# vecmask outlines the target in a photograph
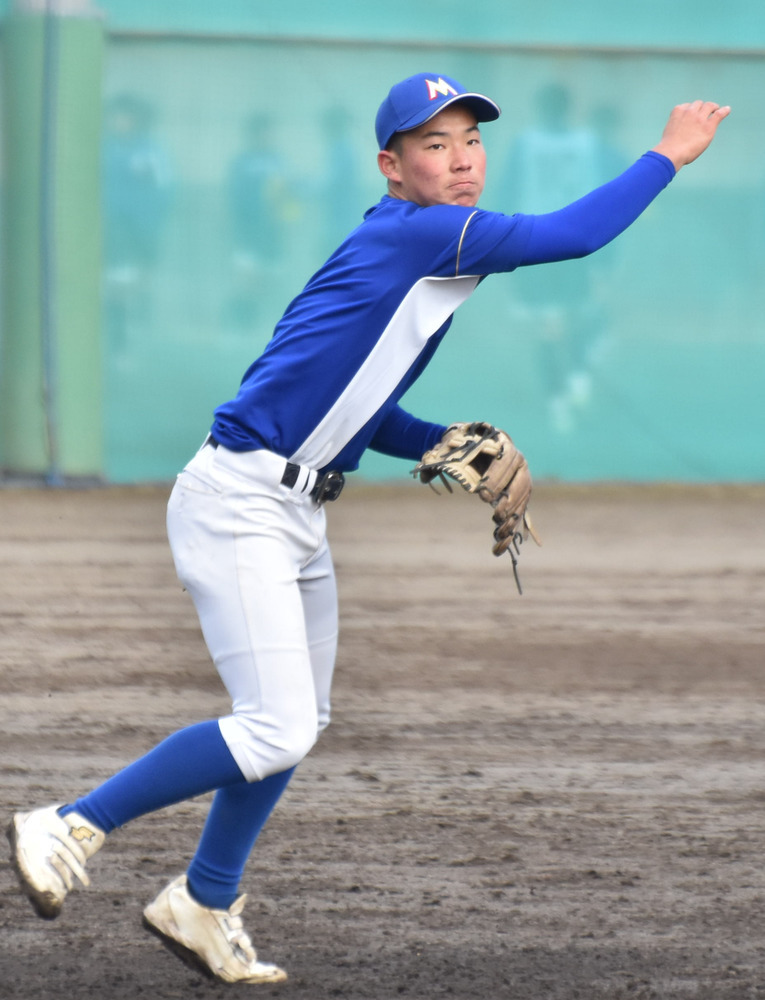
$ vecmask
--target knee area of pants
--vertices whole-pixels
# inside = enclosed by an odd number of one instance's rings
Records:
[[[295,766],[300,763],[313,747],[318,737],[319,728],[315,718],[308,722],[286,726],[279,730],[271,729],[265,733],[259,721],[236,716],[240,731],[244,729],[246,733],[245,741],[256,756],[267,761],[269,773],[277,773]]]
[[[316,735],[315,733],[311,739],[305,738],[301,740],[296,739],[283,747],[275,748],[275,753],[273,757],[273,773],[278,773],[296,766],[305,758],[313,747],[316,741]]]

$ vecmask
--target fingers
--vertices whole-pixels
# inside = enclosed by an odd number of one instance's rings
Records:
[[[721,106],[718,102],[698,100],[677,105],[671,113],[660,142],[654,150],[668,157],[673,163],[676,170],[692,162],[708,147],[715,135],[719,123],[730,114],[730,106]]]
[[[716,115],[721,118],[726,117],[730,112],[730,106],[721,107],[718,103],[709,101],[696,101],[693,105],[701,114],[702,118],[707,118]]]
[[[717,102],[697,100],[692,102],[682,103],[675,107],[670,117],[675,119],[687,117],[703,123],[708,120],[713,119],[719,122],[729,115],[731,111],[731,106],[721,106]]]
[[[728,116],[731,112],[731,107],[726,105],[727,106],[719,106],[709,115],[717,117],[721,121]]]
[[[721,106],[715,102],[701,100],[692,103],[691,107],[696,111],[702,120],[708,119],[714,117],[721,120],[729,115],[731,110],[730,106]]]

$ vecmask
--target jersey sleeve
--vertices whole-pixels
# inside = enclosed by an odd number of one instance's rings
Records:
[[[442,436],[446,429],[445,425],[430,423],[412,415],[396,404],[388,413],[378,427],[369,445],[375,451],[398,458],[418,461],[424,452],[432,448]]]
[[[458,262],[459,273],[485,275],[510,271],[520,266],[578,258],[593,253],[607,244],[632,224],[674,177],[675,171],[671,161],[660,154],[649,151],[618,177],[558,211],[536,215],[518,214],[510,215],[476,210],[466,223],[461,239]]]
[[[658,153],[648,152],[618,177],[564,208],[551,213],[534,216],[531,231],[520,264],[525,265],[558,261],[586,256],[604,247],[634,222],[676,175],[674,167],[669,159]]]

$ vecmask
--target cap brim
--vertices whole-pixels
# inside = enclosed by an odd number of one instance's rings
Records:
[[[460,102],[468,104],[478,122],[494,121],[500,117],[501,109],[496,103],[483,95],[475,93],[466,93],[456,95],[441,103],[429,113],[415,116],[404,126],[399,128],[395,132],[406,132],[416,129],[430,120],[448,107]]]

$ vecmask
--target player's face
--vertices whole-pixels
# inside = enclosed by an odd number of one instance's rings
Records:
[[[484,188],[486,157],[476,119],[465,106],[456,105],[446,109],[419,128],[401,134],[398,149],[380,152],[378,159],[380,169],[389,181],[389,192],[392,196],[424,206],[443,204],[475,206]]]

